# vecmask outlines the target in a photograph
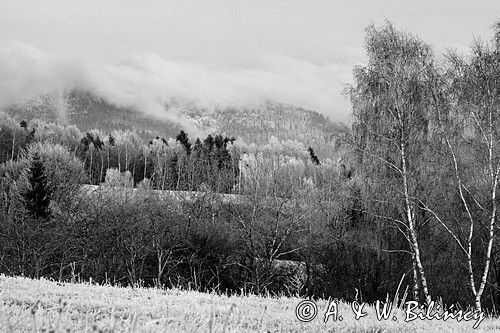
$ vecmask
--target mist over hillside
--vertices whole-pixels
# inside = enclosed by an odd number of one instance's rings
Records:
[[[187,130],[193,137],[205,135],[209,133],[217,133],[241,139],[248,143],[265,144],[273,137],[280,141],[293,140],[309,145],[331,142],[343,127],[317,112],[294,106],[280,103],[267,102],[259,107],[252,108],[236,107],[217,108],[210,110],[200,107],[188,106],[180,108],[180,113],[194,126]],[[76,125],[81,131],[85,131],[97,129],[109,134],[114,130],[127,130],[136,132],[145,140],[149,140],[157,136],[166,138],[173,137],[182,129],[186,130],[179,123],[147,115],[131,108],[116,106],[85,92],[73,92],[63,97],[48,94],[40,95],[25,102],[8,106],[4,109],[8,114],[20,119],[31,120],[37,118],[49,121],[60,122]]]

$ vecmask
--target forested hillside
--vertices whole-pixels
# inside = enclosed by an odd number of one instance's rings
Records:
[[[248,143],[265,144],[273,137],[279,140],[295,140],[306,145],[316,145],[320,147],[335,141],[339,133],[346,130],[343,126],[335,123],[326,117],[316,112],[278,103],[268,102],[257,108],[217,108],[210,110],[194,107],[183,107],[181,113],[202,133],[220,133],[225,136],[238,138]],[[39,96],[24,103],[6,107],[4,111],[11,116],[29,121],[38,118],[48,121],[64,123],[74,125],[81,131],[98,130],[108,134],[115,130],[132,131],[139,135],[143,140],[149,140],[157,136],[167,138],[174,138],[183,127],[175,122],[159,119],[130,108],[115,106],[84,92],[71,92],[64,96],[46,95]],[[170,108],[165,104],[165,113]]]
[[[74,125],[80,130],[84,132],[91,130],[99,130],[105,133],[110,133],[114,130],[132,131],[141,137],[145,139],[153,138],[157,136],[167,137],[173,137],[181,130],[180,126],[168,121],[156,119],[129,108],[119,107],[106,102],[85,92],[71,92],[63,96],[53,95],[50,94],[38,96],[23,103],[9,106],[4,108],[4,112],[19,119],[30,121],[37,118],[57,123]]]

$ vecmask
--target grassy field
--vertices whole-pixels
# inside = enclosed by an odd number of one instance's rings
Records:
[[[201,293],[192,291],[125,288],[84,284],[66,284],[43,280],[7,277],[0,275],[0,332],[184,332],[496,332],[500,331],[500,320],[496,319],[486,318],[477,329],[472,329],[475,321],[458,321],[417,320],[407,323],[403,322],[404,312],[399,310],[393,314],[398,320],[377,320],[373,307],[366,307],[367,315],[356,321],[350,304],[339,303],[338,311],[344,320],[322,322],[328,305],[327,301],[318,301],[318,316],[307,324],[296,319],[295,308],[302,300],[298,298],[279,298],[250,296],[232,297]]]

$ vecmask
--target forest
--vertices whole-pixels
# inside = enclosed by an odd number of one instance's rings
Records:
[[[352,105],[352,121],[349,130],[335,132],[335,151],[326,156],[316,152],[331,151],[297,141],[272,138],[258,144],[216,133],[197,139],[180,130],[175,138],[157,136],[146,141],[133,131],[117,129],[106,134],[99,130],[82,132],[76,126],[39,119],[27,120],[0,112],[0,274],[45,277],[61,281],[88,281],[135,286],[178,287],[231,294],[243,292],[278,295],[295,295],[372,302],[396,294],[428,304],[431,300],[495,312],[500,304],[500,248],[498,240],[498,188],[500,165],[500,24],[495,25],[491,41],[473,41],[465,55],[453,50],[437,56],[427,42],[388,23],[381,26],[369,25],[364,32],[367,63],[353,68],[353,82],[344,90]]]

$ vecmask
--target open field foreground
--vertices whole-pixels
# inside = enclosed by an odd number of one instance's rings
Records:
[[[122,288],[85,284],[63,284],[46,280],[34,280],[0,276],[0,331],[5,332],[90,332],[96,331],[109,332],[316,332],[498,332],[500,328],[500,320],[488,318],[484,319],[477,329],[472,329],[474,320],[468,322],[425,320],[416,320],[405,324],[403,310],[394,314],[401,319],[396,320],[378,321],[372,307],[366,307],[367,315],[356,322],[350,304],[339,303],[338,313],[344,317],[342,321],[323,323],[323,317],[327,307],[327,301],[318,301],[318,316],[308,324],[296,320],[295,309],[301,298],[267,298],[254,296],[228,297],[190,291]]]

